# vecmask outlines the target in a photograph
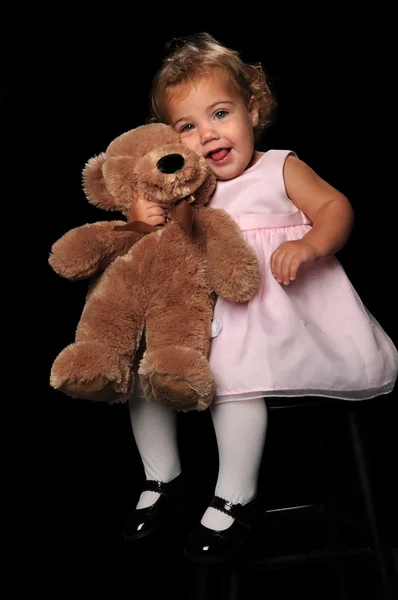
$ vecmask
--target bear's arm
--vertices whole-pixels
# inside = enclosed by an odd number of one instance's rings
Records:
[[[206,242],[207,263],[210,282],[216,294],[230,301],[237,302],[244,302],[249,300],[254,296],[260,285],[260,273],[257,256],[254,250],[244,239],[241,231],[233,219],[224,210],[204,207],[196,210],[195,222]]]
[[[71,280],[79,280],[86,279],[102,271],[119,256],[126,254],[136,242],[142,238],[143,234],[130,231],[114,231],[115,225],[124,225],[125,221],[107,221],[88,224],[72,229],[53,244],[49,258],[49,263],[57,274]]]

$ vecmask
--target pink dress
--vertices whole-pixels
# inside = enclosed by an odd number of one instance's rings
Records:
[[[259,161],[238,178],[227,181],[219,181],[210,207],[223,209],[231,215],[240,227],[247,242],[256,250],[262,273],[261,286],[255,297],[247,303],[237,304],[218,298],[215,308],[213,323],[213,336],[209,359],[216,386],[216,403],[270,396],[321,396],[346,400],[363,400],[391,392],[396,381],[398,366],[398,352],[391,340],[380,325],[364,306],[337,258],[333,257],[302,268],[299,272],[296,281],[286,287],[275,280],[270,271],[270,256],[283,241],[300,239],[311,227],[311,222],[287,197],[283,177],[283,168],[286,157],[295,153],[285,150],[270,150],[261,156]]]

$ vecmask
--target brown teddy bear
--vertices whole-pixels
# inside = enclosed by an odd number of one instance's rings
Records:
[[[134,365],[139,364],[139,375],[146,398],[167,404],[181,411],[207,409],[214,395],[213,377],[208,363],[214,302],[217,294],[233,302],[246,302],[255,294],[261,281],[255,251],[245,242],[238,226],[225,211],[206,207],[215,189],[216,181],[204,158],[181,144],[177,132],[163,124],[147,124],[128,131],[112,141],[105,152],[89,160],[83,171],[83,188],[89,202],[105,210],[120,211],[128,219],[134,191],[141,188],[149,200],[170,205],[165,226],[152,228],[140,222],[106,221],[87,224],[70,230],[52,245],[49,263],[58,274],[71,280],[92,279],[73,343],[60,352],[52,365],[50,385],[72,397],[112,403],[124,401],[132,395],[135,382]],[[145,351],[142,358],[139,351],[143,345]]]

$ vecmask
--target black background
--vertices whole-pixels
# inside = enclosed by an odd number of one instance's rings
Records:
[[[29,215],[30,246],[23,259],[30,259],[29,288],[24,287],[23,300],[37,308],[28,311],[27,320],[34,329],[23,345],[23,358],[30,368],[29,378],[17,360],[17,391],[24,387],[28,393],[17,394],[16,445],[22,449],[21,469],[14,473],[25,489],[21,510],[25,510],[33,495],[41,510],[34,519],[47,550],[63,546],[69,552],[91,555],[95,548],[106,556],[117,537],[121,519],[134,502],[143,474],[130,429],[127,407],[97,405],[68,398],[50,388],[48,382],[52,361],[71,341],[85,300],[86,282],[72,283],[58,277],[47,264],[51,244],[72,227],[113,217],[89,205],[81,189],[81,172],[87,159],[103,151],[115,136],[144,122],[147,115],[151,79],[160,62],[165,43],[173,37],[206,30],[222,42],[240,51],[246,62],[261,61],[269,76],[278,104],[277,120],[265,133],[262,147],[294,149],[318,174],[350,198],[356,217],[352,236],[338,256],[361,299],[397,345],[398,337],[395,294],[397,210],[394,157],[393,57],[388,14],[356,14],[349,20],[343,10],[293,15],[287,7],[285,15],[259,17],[255,8],[247,5],[247,22],[240,18],[230,22],[230,7],[206,6],[191,8],[209,16],[197,24],[197,16],[178,10],[179,22],[165,8],[153,10],[152,18],[106,14],[100,24],[89,18],[83,23],[60,13],[51,17],[47,27],[33,27],[28,35],[10,36],[7,56],[10,67],[3,77],[2,120],[18,163],[20,180],[32,168],[28,194],[17,210]],[[394,508],[398,502],[393,480],[396,467],[395,423],[397,391],[378,399],[369,428],[378,488],[394,537],[397,541],[397,520]],[[182,449],[206,495],[215,476],[215,445],[207,415],[190,415],[185,418],[185,433],[181,434]],[[25,529],[32,521],[32,516],[23,521]]]

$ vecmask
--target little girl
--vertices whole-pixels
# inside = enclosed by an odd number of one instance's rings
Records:
[[[345,245],[352,229],[353,211],[347,198],[321,178],[290,150],[255,151],[254,143],[271,118],[273,101],[262,67],[245,64],[236,51],[226,48],[208,34],[200,34],[180,41],[168,55],[153,81],[152,94],[153,119],[169,124],[179,133],[182,143],[204,156],[219,181],[210,206],[227,211],[238,223],[247,242],[255,248],[262,272],[262,284],[256,296],[249,303],[235,304],[218,298],[214,315],[214,332],[209,359],[216,385],[216,396],[210,408],[219,451],[219,471],[214,498],[186,542],[185,553],[193,561],[218,561],[235,553],[256,521],[257,478],[267,429],[267,411],[264,397],[305,396],[315,395],[346,400],[363,400],[391,392],[397,376],[398,353],[389,337],[363,305],[334,254]],[[134,540],[158,530],[176,516],[184,498],[184,485],[177,445],[175,411],[163,405],[146,401],[138,388],[130,403],[131,424],[146,476],[146,481],[138,503],[125,527],[125,540]],[[156,225],[164,223],[164,209],[140,195],[135,198],[135,219]]]

